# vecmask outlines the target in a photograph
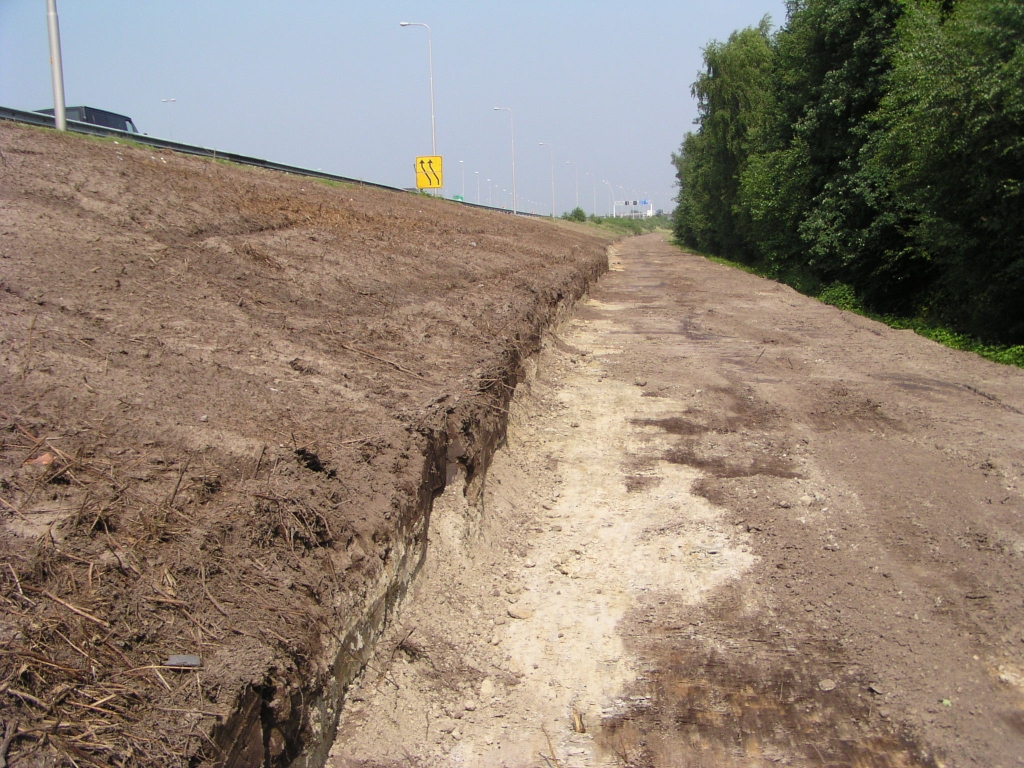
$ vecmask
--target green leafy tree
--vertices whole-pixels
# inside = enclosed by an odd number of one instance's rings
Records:
[[[567,212],[562,215],[562,219],[580,222],[584,222],[587,220],[587,216],[585,212],[581,207],[577,206],[571,211]]]
[[[748,223],[743,209],[739,206],[740,178],[750,153],[750,136],[762,118],[771,70],[772,55],[769,36],[770,22],[767,16],[757,28],[749,28],[733,33],[725,43],[712,42],[704,50],[705,67],[691,88],[691,94],[698,99],[698,130],[685,138],[679,152],[673,155],[680,191],[674,218],[676,238],[694,247],[734,258],[749,257]]]
[[[877,131],[870,148],[870,169],[886,176],[899,205],[914,211],[915,220],[909,231],[915,247],[931,261],[934,279],[929,309],[941,319],[980,337],[1013,343],[1024,341],[1024,4],[1019,0],[960,0],[955,3],[921,2],[909,12],[900,27],[901,39],[894,58],[895,67],[877,117]]]
[[[861,152],[874,130],[870,118],[884,95],[897,24],[905,5],[901,0],[789,0],[787,24],[777,35],[770,115],[757,135],[760,144],[742,180],[742,201],[751,222],[751,234],[763,256],[779,270],[801,270],[824,282],[849,281],[862,290],[901,281],[893,265],[911,256],[901,229],[905,218],[890,206],[888,179],[879,169],[864,173]]]

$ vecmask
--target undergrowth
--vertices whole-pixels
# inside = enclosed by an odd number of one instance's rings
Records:
[[[787,284],[799,292],[845,311],[849,311],[883,323],[894,329],[912,330],[919,335],[953,349],[971,352],[997,363],[1024,368],[1024,345],[1011,346],[986,343],[921,317],[903,317],[890,314],[880,315],[865,308],[851,286],[838,282],[825,285],[798,274],[777,273],[720,257],[703,254],[698,254],[715,263]]]
[[[604,230],[624,235],[639,235],[662,230],[667,231],[671,230],[671,223],[665,216],[656,216],[648,218],[634,219],[610,217],[589,216],[587,222]]]

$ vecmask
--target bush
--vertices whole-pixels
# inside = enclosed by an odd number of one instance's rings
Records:
[[[578,206],[571,211],[565,213],[562,215],[562,219],[579,222],[586,222],[587,216],[583,209]]]

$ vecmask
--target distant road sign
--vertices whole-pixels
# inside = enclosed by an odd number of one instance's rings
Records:
[[[416,158],[415,164],[416,182],[417,189],[438,189],[443,187],[442,156],[422,156]]]

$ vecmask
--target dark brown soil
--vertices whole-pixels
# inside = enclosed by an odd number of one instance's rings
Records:
[[[628,766],[742,766],[775,764],[842,766],[1011,766],[1024,762],[1024,373],[807,299],[788,288],[685,254],[651,237],[628,240],[621,251],[623,270],[611,272],[591,295],[604,309],[585,308],[582,316],[614,327],[625,353],[608,356],[609,376],[643,382],[646,396],[679,401],[680,416],[645,424],[663,430],[675,446],[661,458],[700,470],[694,489],[721,510],[735,537],[759,558],[754,570],[699,604],[663,593],[640,602],[620,630],[645,671],[632,690],[640,704],[603,724],[602,743]]]
[[[393,601],[421,562],[432,495],[441,491],[452,466],[462,464],[471,479],[500,439],[505,405],[520,365],[561,303],[573,301],[606,266],[605,240],[581,229],[478,211],[426,197],[349,187],[10,124],[0,124],[0,550],[0,714],[9,736],[0,755],[13,765],[287,764],[330,740],[342,686],[360,664]]]

